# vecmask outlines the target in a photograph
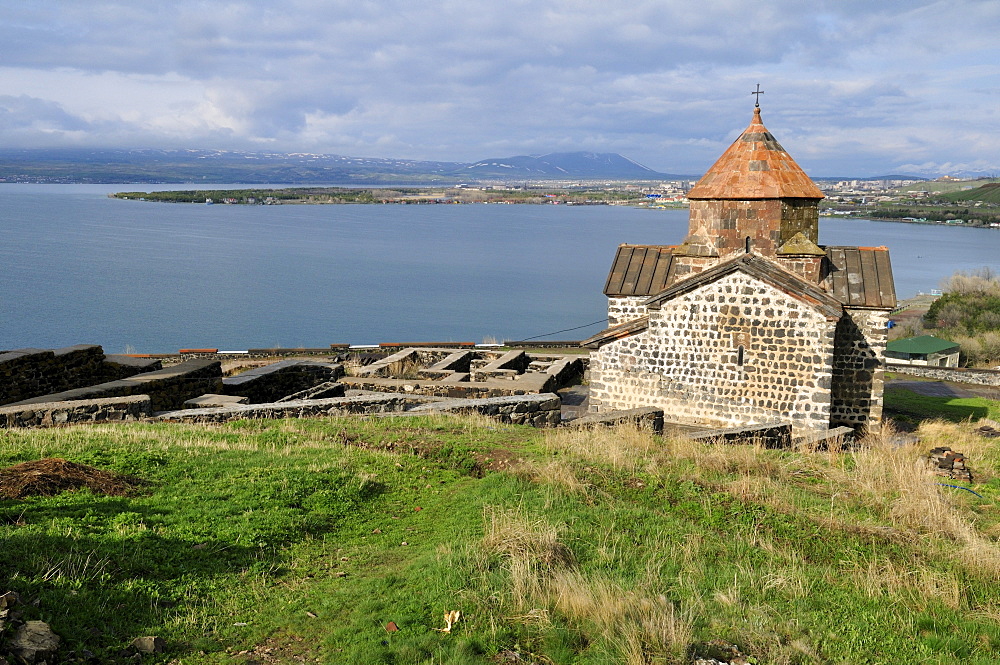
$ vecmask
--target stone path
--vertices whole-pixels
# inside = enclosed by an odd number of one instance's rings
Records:
[[[984,397],[990,399],[997,399],[1000,394],[1000,388],[993,386],[980,386],[969,384],[963,384],[940,381],[920,381],[897,379],[886,382],[886,387],[906,389],[921,395],[935,397],[967,398],[972,397]]]
[[[589,387],[586,385],[575,385],[557,391],[562,400],[561,415],[563,422],[573,420],[587,414],[589,407]]]

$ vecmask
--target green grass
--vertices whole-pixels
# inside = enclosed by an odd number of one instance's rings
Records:
[[[893,412],[915,416],[922,420],[937,418],[953,422],[957,422],[987,418],[1000,421],[1000,402],[979,397],[967,398],[939,397],[922,395],[902,388],[888,387],[885,392],[885,402],[888,409]]]
[[[938,488],[930,478],[912,474],[916,449],[883,448],[854,454],[794,452],[663,440],[635,430],[548,433],[475,419],[424,418],[391,420],[331,419],[243,422],[217,427],[153,424],[0,432],[0,467],[53,455],[150,480],[146,494],[109,498],[82,492],[0,503],[0,585],[23,594],[28,617],[48,620],[70,650],[89,649],[106,663],[135,636],[155,634],[167,640],[168,652],[144,662],[247,663],[267,651],[281,663],[304,656],[325,663],[493,663],[498,653],[519,652],[524,662],[593,664],[685,662],[720,639],[736,644],[756,662],[995,662],[1000,648],[996,499],[1000,494],[998,451],[979,438],[958,438],[985,481],[976,488],[986,499]],[[956,440],[955,426],[933,425],[926,438]],[[449,609],[464,614],[451,634],[440,632]],[[517,462],[509,471],[488,470],[497,458]]]
[[[995,204],[1000,203],[1000,183],[993,182],[971,189],[944,194],[942,198],[956,202],[971,201],[982,201]]]

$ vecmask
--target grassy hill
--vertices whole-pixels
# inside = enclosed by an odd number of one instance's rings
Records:
[[[982,201],[991,203],[1000,204],[1000,183],[989,183],[973,189],[958,191],[942,195],[941,198],[955,202],[970,201]]]
[[[856,453],[769,450],[664,439],[631,429],[584,432],[505,427],[480,418],[327,419],[239,422],[215,427],[143,424],[0,431],[0,468],[52,456],[143,479],[147,484],[133,494],[117,497],[82,491],[0,501],[0,584],[23,595],[26,618],[46,620],[75,653],[90,649],[98,662],[127,662],[119,652],[136,636],[159,635],[168,651],[143,662],[198,663],[532,663],[629,664],[690,662],[694,654],[723,657],[737,649],[755,663],[995,663],[1000,649],[998,453],[995,443],[972,434],[969,424],[923,423],[921,447],[891,445],[878,436]],[[977,476],[976,495],[942,486],[916,462],[928,448],[945,443],[966,453]],[[457,609],[462,616],[448,634],[443,614]]]
[[[934,180],[923,181],[899,188],[899,192],[921,191],[940,192],[944,194],[951,193],[978,187],[985,184],[1000,182],[1000,180],[993,178],[981,178],[974,180],[952,180],[948,181]]]

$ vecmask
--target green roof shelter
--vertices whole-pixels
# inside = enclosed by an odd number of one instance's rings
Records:
[[[958,367],[959,355],[959,344],[927,335],[897,340],[888,343],[884,354],[888,362],[895,362],[918,365],[945,367]]]

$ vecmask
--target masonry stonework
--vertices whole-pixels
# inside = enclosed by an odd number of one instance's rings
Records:
[[[796,436],[825,433],[845,425],[859,432],[880,424],[887,314],[896,304],[888,253],[884,247],[822,247],[818,245],[818,204],[824,195],[763,126],[758,108],[750,125],[690,192],[689,233],[681,245],[620,245],[606,284],[609,328],[582,343],[591,349],[590,410],[598,414],[645,407],[663,409],[665,419],[681,424],[732,427],[785,423]]]
[[[729,427],[783,419],[802,429],[825,427],[830,418],[830,386],[835,325],[808,305],[746,275],[737,273],[664,304],[645,332],[606,345],[592,355],[590,399],[597,413],[652,405],[685,422]]]
[[[610,297],[608,305],[608,317],[609,325],[612,326],[642,317],[646,315],[646,309],[643,303],[646,299],[645,297],[625,297]]]
[[[883,401],[884,371],[884,352],[887,340],[887,312],[871,310],[847,309],[846,314],[838,324],[835,339],[835,359],[831,390],[834,407],[831,417],[831,426],[876,427],[881,422]]]

